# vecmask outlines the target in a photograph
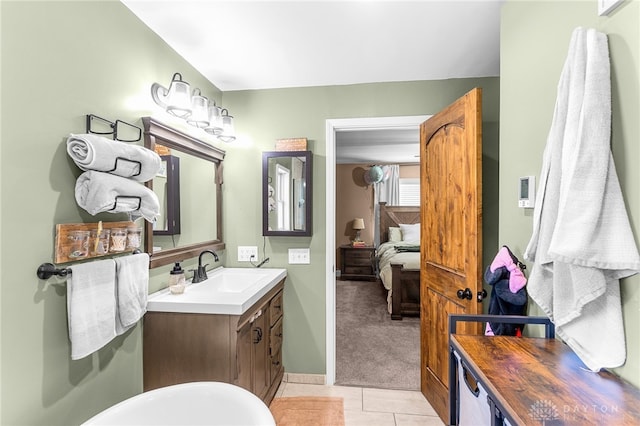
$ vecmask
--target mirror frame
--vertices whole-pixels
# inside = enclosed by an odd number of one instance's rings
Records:
[[[152,117],[142,117],[144,132],[144,146],[149,149],[154,150],[156,144],[158,144],[189,154],[216,164],[216,173],[213,183],[216,187],[216,239],[169,249],[163,249],[157,253],[153,253],[153,225],[149,222],[145,221],[145,251],[150,257],[150,269],[178,262],[198,256],[204,250],[224,250],[222,219],[222,185],[223,181],[222,174],[225,151],[204,142],[192,136],[170,127]],[[153,191],[153,180],[149,180],[144,185]]]
[[[263,162],[262,167],[263,171],[262,182],[262,193],[263,231],[263,236],[312,236],[312,151],[268,151],[263,153]],[[306,226],[304,230],[277,231],[269,230],[268,215],[268,190],[269,178],[268,173],[269,169],[268,164],[269,159],[276,157],[305,157],[305,222]]]

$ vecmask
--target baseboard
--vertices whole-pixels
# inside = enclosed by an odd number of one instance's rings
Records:
[[[284,373],[283,381],[289,383],[312,384],[322,385],[326,384],[326,375],[320,374],[289,373]]]

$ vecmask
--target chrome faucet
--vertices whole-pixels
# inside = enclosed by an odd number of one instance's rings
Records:
[[[213,255],[216,262],[220,261],[219,260],[218,255],[214,251],[210,250],[205,250],[200,253],[198,260],[198,266],[193,276],[192,283],[196,283],[204,281],[208,279],[205,267],[209,264],[202,265],[202,257],[205,253],[209,253]]]

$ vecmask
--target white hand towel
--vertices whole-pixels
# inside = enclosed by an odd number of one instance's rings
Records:
[[[69,335],[71,342],[71,358],[75,360],[80,359],[100,349],[116,336],[115,325],[116,306],[115,299],[115,263],[111,258],[82,264],[73,265],[71,274],[67,281],[67,308]]]
[[[141,182],[145,182],[153,178],[160,169],[161,165],[161,160],[158,154],[151,150],[134,144],[111,140],[95,134],[71,134],[67,140],[67,152],[79,168],[85,171],[91,170],[107,172]]]
[[[75,197],[78,205],[93,215],[103,211],[112,213],[127,212],[131,214],[133,220],[139,217],[143,217],[150,222],[154,222],[160,213],[159,201],[155,193],[141,183],[106,173],[94,171],[87,171],[80,175],[77,180],[75,190]]]
[[[136,255],[126,256],[122,256],[115,259],[116,269],[116,281],[117,307],[116,330],[118,335],[122,334],[137,323],[146,312],[147,307],[149,276],[149,257],[147,253],[141,253]]]
[[[576,353],[590,370],[618,367],[625,362],[626,353],[619,284],[618,279],[640,272],[640,258],[629,223],[610,148],[611,116],[610,69],[607,36],[592,29],[578,28],[573,32],[568,54],[559,83],[555,111],[545,150],[533,221],[533,234],[525,252],[525,258],[534,262],[528,285],[529,294],[555,324],[557,333]]]

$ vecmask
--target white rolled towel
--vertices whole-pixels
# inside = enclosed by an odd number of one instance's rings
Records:
[[[67,140],[67,152],[79,168],[85,171],[92,170],[106,172],[141,182],[145,182],[153,178],[160,169],[161,165],[161,160],[159,155],[153,151],[138,145],[112,140],[93,134],[71,134]]]
[[[139,217],[143,217],[148,221],[153,223],[159,215],[159,201],[155,193],[141,183],[107,173],[95,171],[87,171],[80,175],[76,181],[75,196],[78,205],[93,215],[102,212],[119,213],[126,212],[131,214],[133,220]]]

